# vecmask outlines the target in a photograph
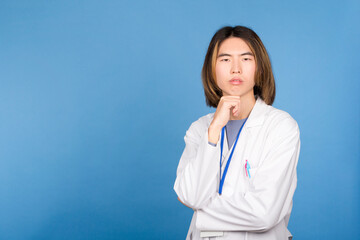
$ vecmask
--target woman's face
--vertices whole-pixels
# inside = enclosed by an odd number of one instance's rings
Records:
[[[249,47],[245,41],[240,38],[234,37],[230,37],[222,42],[219,49],[216,61],[215,71],[216,75],[216,82],[219,88],[222,90],[223,96],[229,96],[227,95],[244,97],[254,95],[253,88],[255,84],[255,78],[256,64],[255,60],[254,55]]]

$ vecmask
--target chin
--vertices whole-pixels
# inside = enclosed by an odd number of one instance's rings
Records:
[[[231,92],[231,95],[234,96],[241,96],[239,97],[244,96],[247,94],[243,92],[237,92],[239,91],[235,92]]]
[[[246,92],[238,92],[234,93],[234,95],[242,97],[249,97],[254,96],[254,93],[252,89]]]

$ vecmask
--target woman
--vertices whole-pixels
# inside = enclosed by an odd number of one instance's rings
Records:
[[[216,108],[216,112],[202,117],[192,123],[184,138],[186,145],[178,166],[174,189],[182,203],[195,210],[186,239],[254,239],[279,240],[292,238],[287,226],[292,208],[292,201],[297,181],[296,170],[300,147],[299,129],[296,121],[287,113],[271,106],[275,97],[275,83],[268,54],[258,35],[250,29],[242,26],[220,28],[216,33],[209,44],[202,71],[202,78],[207,105]]]

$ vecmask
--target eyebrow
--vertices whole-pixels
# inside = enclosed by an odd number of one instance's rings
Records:
[[[221,54],[220,54],[216,57],[219,58],[225,56],[231,56],[231,54],[223,53]],[[250,52],[244,52],[246,53],[239,54],[239,56],[250,55],[251,56],[255,56]]]

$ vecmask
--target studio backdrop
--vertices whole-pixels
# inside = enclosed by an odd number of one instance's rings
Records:
[[[360,5],[358,1],[165,1],[99,1],[95,0],[59,1],[16,1],[2,0],[0,6],[0,239],[185,239],[193,211],[180,204],[173,189],[177,165],[184,147],[184,135],[192,122],[216,109],[206,107],[200,75],[208,44],[216,30],[227,25],[242,25],[252,28],[264,42],[271,59],[275,77],[277,93],[274,106],[289,112],[299,125],[301,133],[301,149],[298,167],[298,182],[289,228],[295,239],[355,239],[359,237],[360,104],[360,66],[358,58],[360,51]]]

